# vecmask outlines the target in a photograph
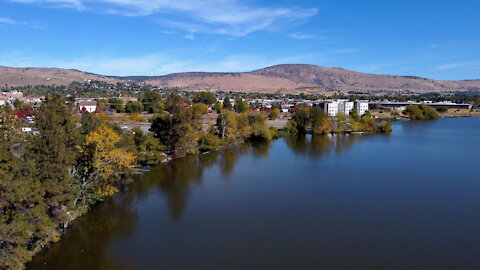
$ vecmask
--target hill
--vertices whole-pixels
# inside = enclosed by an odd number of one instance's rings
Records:
[[[104,82],[115,83],[121,81],[114,78],[76,70],[55,68],[16,68],[0,66],[0,85],[3,86],[7,85],[10,86],[43,85],[68,85],[75,81],[80,82],[91,80],[106,81]]]
[[[97,80],[114,83],[121,81],[132,81],[138,83],[144,83],[165,88],[177,88],[194,91],[198,90],[219,91],[254,92],[279,93],[296,93],[305,92],[318,93],[331,91],[394,92],[412,92],[416,93],[435,92],[480,92],[480,80],[452,81],[435,80],[411,76],[381,75],[361,73],[344,69],[300,64],[287,64],[285,65],[278,65],[250,72],[227,73],[201,72],[176,73],[163,76],[143,76],[111,77],[78,71],[52,68],[14,68],[0,67],[0,85],[7,84],[13,86],[44,84],[66,85],[74,81]]]

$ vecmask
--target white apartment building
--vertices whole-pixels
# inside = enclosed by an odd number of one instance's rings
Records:
[[[339,111],[339,103],[337,102],[327,102],[329,103],[324,103],[324,109],[328,116],[329,116],[333,117],[337,115]]]
[[[369,106],[369,102],[364,100],[358,100],[353,102],[346,100],[336,100],[334,101],[330,100],[328,101],[324,101],[318,104],[322,108],[323,108],[326,114],[331,117],[335,117],[338,113],[342,113],[345,115],[350,115],[353,110],[356,110],[359,116],[362,116],[368,110]]]
[[[364,115],[369,108],[369,101],[367,100],[359,100],[355,101],[355,109],[357,112],[359,116],[360,116]]]
[[[349,115],[350,113],[354,108],[354,102],[351,102],[347,100],[337,100],[338,104],[338,113],[340,113],[340,112],[346,115]]]

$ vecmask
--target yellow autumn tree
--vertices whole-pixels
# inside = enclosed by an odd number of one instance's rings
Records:
[[[106,196],[110,196],[118,191],[116,187],[122,179],[122,175],[129,171],[133,168],[134,163],[136,156],[115,146],[121,141],[120,136],[115,133],[112,129],[105,125],[103,125],[87,136],[85,144],[81,150],[77,170],[79,186],[79,194],[77,198],[77,205],[79,201],[88,204],[92,204]]]

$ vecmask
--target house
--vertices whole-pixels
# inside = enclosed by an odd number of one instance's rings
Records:
[[[22,132],[25,133],[31,133],[33,131],[32,128],[33,127],[22,127]]]
[[[96,111],[97,109],[97,102],[95,101],[81,101],[78,103],[78,107],[81,112],[88,111],[86,112],[92,113]]]

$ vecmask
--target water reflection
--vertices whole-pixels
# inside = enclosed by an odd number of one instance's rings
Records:
[[[135,210],[131,209],[131,196],[120,197],[108,201],[91,210],[86,216],[82,217],[71,226],[63,237],[61,241],[50,246],[34,258],[33,262],[28,265],[28,269],[77,269],[81,270],[86,269],[134,269],[130,265],[118,262],[107,250],[108,243],[120,239],[124,236],[132,234],[138,221],[138,216]]]
[[[318,158],[334,149],[335,153],[339,154],[351,148],[352,145],[365,136],[349,135],[321,136],[309,135],[304,136],[294,136],[286,137],[285,140],[286,144],[292,151],[298,155],[302,155],[307,156],[311,158]]]
[[[152,195],[152,191],[158,191],[161,195],[159,200],[165,200],[167,213],[161,213],[161,217],[166,215],[175,223],[180,223],[190,197],[191,190],[196,186],[201,185],[204,180],[205,170],[216,165],[224,179],[228,180],[230,175],[235,172],[235,167],[241,157],[249,154],[255,158],[268,158],[273,142],[251,142],[222,150],[174,160],[168,163],[157,166],[138,178],[135,182],[124,188],[120,194],[98,206],[74,223],[59,243],[53,245],[42,253],[29,265],[29,269],[129,269],[129,264],[121,264],[110,255],[108,248],[113,243],[124,238],[128,239],[135,231],[139,218],[136,208],[139,203],[148,199]],[[348,149],[357,139],[353,136],[337,136],[333,137],[321,136],[299,136],[285,138],[285,142],[291,150],[297,154],[318,157],[334,148],[337,153]]]
[[[391,137],[377,135],[367,136],[310,136],[282,138],[269,144],[256,143],[240,145],[222,151],[177,160],[157,167],[123,190],[121,194],[94,209],[75,223],[59,243],[46,250],[30,265],[31,269],[295,269],[351,269],[360,264],[366,269],[476,269],[480,262],[478,254],[480,239],[480,184],[478,180],[479,120],[471,119],[444,119],[425,124],[428,129],[421,130],[417,123],[397,122]]]

